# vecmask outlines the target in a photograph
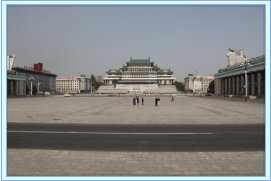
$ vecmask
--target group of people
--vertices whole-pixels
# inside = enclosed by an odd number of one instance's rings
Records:
[[[140,98],[138,96],[134,96],[136,97],[133,97],[133,105],[139,105],[140,103]],[[159,106],[160,104],[160,97],[156,97],[155,100],[155,106]],[[142,97],[141,100],[141,104],[144,105],[144,97]],[[172,96],[171,98],[171,102],[174,102],[175,96]]]
[[[139,101],[140,103],[139,98],[138,96],[137,96],[133,98],[133,105],[139,105]],[[142,96],[141,102],[143,106],[144,104],[144,98]]]

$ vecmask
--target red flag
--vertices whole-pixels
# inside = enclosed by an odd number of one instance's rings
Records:
[[[243,56],[244,58],[248,58],[244,55]]]

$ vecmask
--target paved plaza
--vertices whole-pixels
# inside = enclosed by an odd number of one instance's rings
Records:
[[[206,98],[188,97],[176,97],[174,103],[171,102],[171,97],[160,97],[161,101],[160,106],[155,107],[154,97],[144,97],[145,106],[132,106],[132,97],[70,97],[56,96],[45,98],[41,97],[37,98],[14,98],[8,99],[8,122],[57,123],[78,123],[101,124],[256,124],[264,124],[265,119],[264,118],[265,105],[256,103],[236,102],[220,100],[215,100]]]
[[[188,97],[184,96],[176,97],[173,103],[170,97],[161,97],[161,105],[157,107],[153,106],[155,97],[145,97],[144,106],[140,105],[136,106],[132,105],[132,97],[73,97],[53,96],[55,97],[12,98],[8,99],[8,122],[27,123],[44,123],[67,124],[73,123],[80,124],[123,124],[136,125],[140,124],[161,125],[166,124],[177,125],[188,124],[242,125],[265,124],[265,105],[260,103],[256,103],[233,101],[227,101],[219,99],[208,98]],[[265,175],[265,151],[231,151],[233,152],[219,151],[210,152],[166,151],[161,152],[151,151],[88,151],[66,150],[36,149],[19,149],[9,148],[7,160],[7,176],[36,175],[44,175],[57,176],[61,175],[84,176],[114,176],[118,175],[125,176],[155,176],[160,175],[171,176],[195,176],[204,175],[231,176],[235,175],[242,176],[252,175],[261,176]]]

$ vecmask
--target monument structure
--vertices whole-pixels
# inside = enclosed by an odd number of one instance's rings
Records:
[[[229,61],[229,63],[226,68],[219,69],[215,76],[215,94],[220,95],[229,95],[244,96],[265,97],[265,55],[260,56],[253,58],[247,59],[242,50],[237,53],[236,51],[229,49],[229,53],[227,54]]]

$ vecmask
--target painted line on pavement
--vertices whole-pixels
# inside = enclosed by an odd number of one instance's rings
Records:
[[[72,131],[68,132],[58,131],[6,131],[9,133],[41,133],[50,134],[54,133],[59,134],[89,134],[112,135],[210,135],[214,133],[204,133],[206,132],[200,133],[170,133],[160,132],[162,133],[156,132],[149,133],[137,132],[103,132],[76,132]]]

